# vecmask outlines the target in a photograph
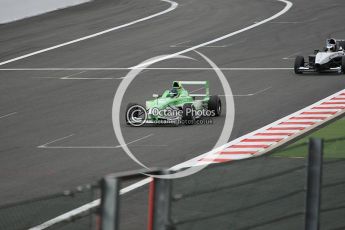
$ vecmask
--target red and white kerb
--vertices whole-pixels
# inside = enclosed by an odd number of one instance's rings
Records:
[[[188,161],[188,165],[200,165],[208,163],[217,163],[243,159],[264,154],[290,140],[295,138],[304,133],[344,113],[345,113],[345,89],[337,93],[299,111],[281,119],[273,123],[237,139],[225,145],[224,148],[211,154],[207,153]]]

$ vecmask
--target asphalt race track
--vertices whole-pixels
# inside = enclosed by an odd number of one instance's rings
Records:
[[[177,0],[177,8],[159,16],[92,38],[0,66],[0,198],[4,203],[22,200],[52,193],[95,181],[109,173],[141,168],[132,161],[118,145],[112,125],[112,105],[116,89],[131,67],[158,55],[175,53],[241,29],[272,16],[285,8],[285,3],[274,0],[187,0],[183,1]],[[196,50],[208,57],[221,68],[242,68],[238,69],[223,70],[233,92],[235,103],[235,124],[230,140],[252,131],[311,104],[344,88],[345,76],[340,74],[307,74],[297,77],[292,70],[294,56],[298,53],[306,55],[323,46],[327,37],[345,38],[344,13],[345,2],[341,0],[323,1],[292,0],[293,7],[280,17],[252,29]],[[0,63],[32,52],[92,34],[158,13],[171,7],[170,3],[157,0],[97,0],[87,4],[0,26]],[[179,127],[129,127],[122,123],[122,131],[129,147],[140,160],[149,166],[168,167],[180,163],[212,149],[223,127],[224,115],[214,120],[214,124]],[[222,87],[216,75],[209,67],[194,50],[183,54],[198,60],[170,59],[151,65],[152,69],[144,70],[127,89],[122,105],[122,114],[127,102],[137,102],[142,104],[154,94],[171,87],[172,80],[209,80],[211,93],[223,95]]]

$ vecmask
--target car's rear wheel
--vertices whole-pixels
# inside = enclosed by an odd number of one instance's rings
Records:
[[[344,75],[345,73],[345,56],[343,56],[341,62],[341,70]]]
[[[184,104],[182,108],[182,119],[183,123],[187,125],[190,125],[194,124],[195,120],[195,117],[193,111],[195,111],[195,108],[193,104]]]
[[[295,74],[302,74],[303,72],[298,68],[303,67],[304,67],[304,57],[302,56],[298,56],[295,58],[294,69]]]
[[[221,115],[222,107],[220,97],[216,95],[212,96],[211,96],[208,102],[208,110],[212,112],[213,116],[219,116]]]

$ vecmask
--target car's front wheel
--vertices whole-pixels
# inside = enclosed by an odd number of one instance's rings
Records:
[[[300,70],[300,67],[304,67],[304,57],[302,56],[298,56],[295,58],[294,69],[295,74],[300,74],[304,73]]]
[[[195,109],[193,105],[194,104],[184,104],[182,108],[182,119],[183,123],[187,125],[191,125],[194,124],[195,120],[195,115],[194,117]]]
[[[208,102],[208,110],[212,112],[213,114],[211,115],[216,116],[220,116],[221,114],[222,108],[221,101],[219,97],[220,96],[215,95],[214,96],[210,96],[210,98]]]
[[[341,62],[341,70],[344,75],[345,73],[345,56],[343,56]]]

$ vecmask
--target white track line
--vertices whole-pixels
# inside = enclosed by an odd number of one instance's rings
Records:
[[[84,67],[86,68],[7,68],[9,69],[4,68],[0,69],[0,71],[76,71],[80,70],[89,71],[114,71],[127,70],[134,69],[155,70],[206,70],[215,71],[213,70],[215,69],[206,67],[204,68],[192,68],[194,67],[188,68],[168,68],[170,67],[164,68],[165,67],[159,68],[149,68],[151,67],[143,68],[120,68],[122,67],[116,68],[117,67],[111,68],[90,68]],[[224,68],[219,68],[220,70],[225,71],[260,71],[289,70],[293,70],[293,68],[287,67],[246,67],[248,68],[242,67],[232,67],[226,67]]]
[[[83,77],[85,78],[81,77],[72,77],[70,78],[58,78],[61,80],[121,80],[125,78],[123,77],[116,78],[108,77],[99,77],[101,78],[93,77],[94,78],[87,77],[89,78]]]
[[[294,53],[286,57],[282,58],[284,60],[291,60],[296,58],[291,56],[295,56],[298,55],[302,52],[298,52]]]
[[[83,70],[85,71],[83,71],[76,73],[68,75],[64,77],[59,78],[61,79],[69,79],[71,77],[79,75],[84,73],[88,71]]]
[[[203,48],[224,48],[228,46],[226,45],[212,45],[208,46],[203,46]],[[189,48],[194,46],[169,46],[172,47],[185,48]]]
[[[174,45],[169,46],[171,47],[178,47],[180,45],[191,42],[191,40],[189,40],[187,41],[181,42]]]
[[[36,147],[39,148],[47,148],[47,146],[53,143],[55,143],[62,140],[69,138],[75,135],[76,134],[70,134],[70,135],[59,138],[48,142],[42,145]]]
[[[315,21],[319,18],[317,17],[311,19],[310,20],[300,21],[276,21],[270,22],[268,23],[277,24],[296,24],[307,23]],[[253,22],[256,23],[258,22]]]
[[[140,68],[147,65],[151,65],[158,62],[172,58],[178,55],[181,55],[205,46],[210,45],[217,42],[231,37],[241,33],[259,26],[268,22],[284,14],[291,8],[293,4],[289,1],[285,0],[277,0],[277,1],[285,3],[285,8],[274,15],[257,23],[251,25],[242,29],[236,31],[222,36],[206,42],[200,44],[172,54],[166,56],[158,59],[140,64],[133,67],[131,68]]]
[[[41,77],[37,76],[39,77],[32,77],[30,78],[37,79],[59,79],[61,78],[54,77],[50,77],[46,76],[48,77],[43,76]]]
[[[33,77],[31,78],[40,79],[47,79],[64,80],[121,80],[125,78],[123,77],[117,77],[119,78],[111,77],[72,77],[78,75],[88,71],[82,71],[82,72],[74,74],[69,75],[64,77]],[[143,70],[141,73],[144,72]]]
[[[145,136],[137,139],[130,142],[126,143],[126,146],[131,144],[142,140],[150,137],[154,135],[153,133],[150,134]],[[124,145],[119,145],[116,147],[122,148],[123,146]]]
[[[49,149],[115,149],[120,147],[118,146],[39,146],[36,148]]]
[[[246,94],[242,94],[226,95],[220,95],[218,96],[222,96],[226,97],[228,96],[239,97],[246,97],[255,96],[262,93],[267,91],[273,87],[268,87],[266,88],[253,93]]]
[[[286,4],[283,10],[272,16],[258,23],[221,37],[199,45],[179,52],[174,54],[170,55],[171,57],[191,51],[206,45],[208,45],[224,39],[230,37],[248,30],[270,21],[284,14],[291,8],[293,4],[286,0],[277,0]],[[92,208],[97,206],[100,204],[100,200],[95,200],[95,201],[73,210],[48,221],[42,224],[30,229],[31,230],[40,230],[45,229],[55,224],[59,223],[79,214],[91,209]],[[143,186],[147,184],[151,181],[150,178],[148,178],[127,187],[121,190],[121,195],[131,191]],[[180,164],[175,167],[177,167],[184,164]],[[158,60],[154,62],[161,61],[162,60]],[[137,69],[140,65],[136,67]]]
[[[74,77],[77,76],[86,72],[88,71],[85,70],[74,74],[73,74],[63,77],[62,77],[58,79],[65,80],[121,80],[125,77],[116,78],[108,77],[101,77],[99,78],[95,77],[89,78],[91,77],[86,78],[88,77]]]
[[[17,114],[17,112],[13,112],[5,115],[0,116],[0,119],[4,118]]]
[[[191,42],[191,40],[188,41],[182,42],[181,42],[174,45],[170,45],[170,47],[184,48],[188,48],[193,47],[192,45],[188,46],[189,45],[181,45],[184,44]],[[210,46],[205,46],[203,47],[216,48],[224,48],[230,45],[212,45]]]
[[[51,146],[49,145],[69,138],[75,135],[76,134],[72,134],[61,138],[59,138],[39,146],[37,146],[37,148],[50,149],[111,149],[120,148],[124,147],[122,145],[112,146]],[[145,139],[146,139],[154,135],[155,134],[150,134],[126,143],[126,145],[129,145],[142,140]]]
[[[167,13],[177,8],[178,7],[178,3],[170,0],[160,0],[169,3],[171,6],[167,9],[163,11],[157,13],[128,23],[118,26],[110,28],[106,30],[83,37],[70,41],[57,45],[44,49],[39,50],[25,55],[21,56],[2,62],[0,62],[0,66],[20,60],[39,54],[47,52],[56,49],[76,43],[83,41],[103,35],[107,33],[127,27],[136,24],[153,18]]]

